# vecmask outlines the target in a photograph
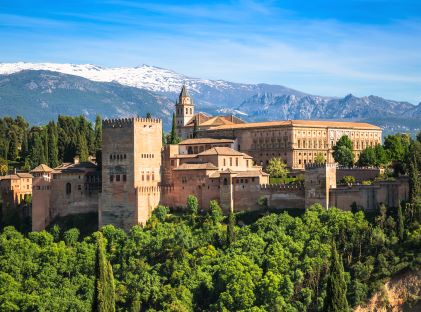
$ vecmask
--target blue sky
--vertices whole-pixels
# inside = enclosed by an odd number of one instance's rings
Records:
[[[341,96],[351,93],[360,96],[373,94],[392,99],[409,101],[415,104],[421,101],[421,1],[415,0],[364,0],[262,1],[187,1],[79,0],[41,1],[0,0],[0,62],[29,61],[34,62],[90,63],[105,66],[133,66],[145,64],[168,68],[190,76],[253,83],[262,82],[280,84],[313,94]]]

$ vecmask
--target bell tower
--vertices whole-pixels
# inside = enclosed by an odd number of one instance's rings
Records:
[[[176,120],[177,136],[184,138],[182,128],[191,120],[194,115],[194,105],[193,100],[190,96],[185,85],[184,84],[180,93],[178,101],[176,103]]]

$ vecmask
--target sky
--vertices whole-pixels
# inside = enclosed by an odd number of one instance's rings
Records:
[[[88,63],[107,67],[134,66],[145,64],[170,69],[189,76],[211,79],[222,79],[236,82],[279,84],[312,94],[335,96],[342,96],[351,93],[357,96],[376,95],[395,100],[409,101],[414,104],[421,102],[421,0],[345,0],[223,1],[145,1],[123,0],[41,0],[37,1],[0,0],[0,62],[47,62],[83,64]]]

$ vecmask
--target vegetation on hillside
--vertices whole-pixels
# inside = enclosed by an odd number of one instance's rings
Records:
[[[317,204],[295,218],[287,213],[268,215],[246,226],[236,226],[235,216],[224,217],[217,203],[213,201],[211,212],[199,216],[196,199],[189,197],[190,212],[182,215],[170,214],[168,208],[160,206],[144,228],[135,225],[128,234],[112,226],[104,226],[101,231],[78,240],[79,232],[74,229],[63,232],[56,226],[48,232],[34,232],[24,236],[11,227],[6,227],[0,235],[0,310],[5,311],[88,311],[98,300],[99,292],[103,297],[101,302],[109,304],[115,300],[116,311],[240,311],[321,311],[325,307],[354,306],[363,302],[390,276],[406,269],[420,268],[421,238],[420,215],[404,205],[401,212],[391,209],[380,209],[375,217],[367,219],[361,211],[354,213],[332,209],[326,210]],[[107,281],[105,289],[101,279]],[[108,260],[113,267],[107,268]]]

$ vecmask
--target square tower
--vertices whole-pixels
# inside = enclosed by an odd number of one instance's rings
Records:
[[[182,138],[182,128],[187,125],[188,122],[193,118],[194,114],[194,105],[193,100],[190,96],[185,85],[183,85],[182,89],[179,96],[178,102],[176,102],[176,123],[177,135]]]
[[[145,224],[149,218],[153,209],[159,204],[159,185],[161,178],[162,121],[158,119],[135,118],[103,121],[102,167],[102,192],[100,197],[99,220],[99,226],[111,224],[127,230],[132,226],[138,224]]]

